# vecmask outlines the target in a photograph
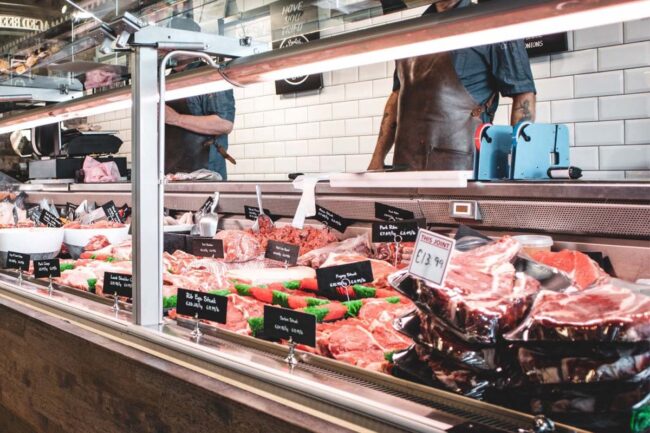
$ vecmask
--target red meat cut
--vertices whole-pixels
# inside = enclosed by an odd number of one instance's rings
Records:
[[[571,293],[560,293],[548,291],[540,291],[525,322],[505,338],[512,340],[525,340],[529,341],[540,340],[574,341],[639,342],[650,339],[650,297],[609,284],[605,284],[593,288]]]
[[[533,259],[548,266],[556,268],[567,273],[572,280],[574,285],[581,289],[583,289],[595,284],[601,284],[608,281],[609,277],[590,257],[583,253],[572,250],[563,250],[558,252],[537,251],[530,254]]]

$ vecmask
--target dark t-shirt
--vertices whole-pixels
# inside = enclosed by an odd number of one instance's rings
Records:
[[[496,93],[493,103],[482,117],[483,122],[491,122],[498,106],[498,100],[499,94],[508,97],[521,93],[536,92],[534,81],[528,57],[523,40],[511,41],[462,49],[452,51],[452,62],[461,82],[479,106],[487,103],[491,95]],[[400,83],[395,70],[393,90],[399,90]],[[425,15],[437,12],[434,3],[422,14]],[[461,0],[457,7],[463,7],[469,4],[469,0]]]

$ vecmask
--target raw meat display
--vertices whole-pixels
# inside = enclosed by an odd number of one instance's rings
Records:
[[[125,224],[106,220],[101,220],[90,224],[82,224],[81,222],[77,221],[66,223],[63,227],[67,229],[96,229],[117,228],[121,228],[125,227]]]
[[[590,257],[583,253],[577,251],[567,250],[563,250],[559,252],[535,251],[529,253],[533,259],[547,265],[558,269],[568,274],[572,279],[576,288],[583,289],[595,284],[601,284],[607,282],[610,278]]]
[[[338,242],[333,242],[325,246],[308,252],[299,257],[298,264],[315,268],[321,267],[331,253],[340,254],[347,254],[358,255],[368,257],[370,253],[370,246],[368,236],[364,234]]]
[[[224,248],[224,260],[227,262],[244,262],[258,257],[264,252],[264,248],[258,239],[250,233],[242,230],[222,230],[215,235],[215,239],[222,239]]]
[[[237,269],[227,271],[227,277],[244,283],[259,285],[293,280],[301,280],[307,278],[315,278],[315,272],[312,268],[300,266],[286,268],[282,267],[271,268],[251,269]]]
[[[589,289],[572,293],[558,293],[547,291],[540,292],[526,321],[518,328],[505,337],[512,341],[584,341],[607,342],[640,342],[650,339],[650,297],[609,283]]]
[[[398,268],[402,268],[408,265],[411,260],[415,243],[413,242],[401,242],[398,247],[394,242],[389,243],[374,243],[373,246],[374,252],[372,256],[373,258],[386,261],[394,265]]]
[[[303,255],[313,250],[321,248],[339,240],[335,236],[328,228],[319,228],[308,226],[302,229],[298,229],[288,225],[279,227],[272,224],[271,220],[268,218],[258,218],[259,224],[259,231],[248,231],[259,241],[262,251],[265,251],[268,240],[273,240],[298,245],[300,246],[299,255]]]

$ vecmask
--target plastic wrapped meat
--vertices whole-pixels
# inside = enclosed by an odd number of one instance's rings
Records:
[[[370,252],[370,246],[368,240],[368,236],[364,234],[338,242],[334,242],[320,248],[312,250],[299,257],[298,262],[299,265],[308,266],[315,268],[319,268],[327,259],[330,253],[345,254],[351,254],[364,256],[368,256]]]
[[[522,347],[518,351],[518,362],[528,381],[533,383],[546,384],[571,383],[591,383],[634,379],[641,380],[650,378],[650,352],[637,353],[632,349],[613,350],[600,352],[595,348],[591,350],[576,351],[562,356],[555,356],[542,348],[536,350]]]
[[[88,156],[84,160],[83,166],[84,176],[84,182],[88,183],[91,182],[117,182],[120,178],[119,170],[115,162],[111,161],[102,163]]]
[[[418,281],[419,289],[416,293],[419,298],[417,302],[425,307],[429,313],[434,314],[449,324],[465,341],[487,344],[494,344],[502,333],[511,330],[522,321],[540,287],[538,281],[521,272],[516,272],[514,267],[510,262],[519,250],[519,243],[508,236],[466,252],[454,251],[444,286],[439,288],[430,286],[423,281]]]
[[[397,322],[400,331],[410,336],[418,343],[439,354],[445,358],[473,370],[483,372],[493,372],[498,373],[504,371],[512,362],[506,347],[500,346],[494,346],[473,345],[465,342],[446,329],[444,325],[428,314],[419,311],[416,313],[400,318]]]
[[[223,241],[224,249],[224,260],[227,262],[244,262],[258,257],[264,252],[264,248],[256,237],[246,231],[238,230],[222,230],[215,235],[215,239],[220,239]]]
[[[535,251],[530,254],[533,259],[548,266],[553,267],[567,273],[571,278],[575,286],[580,289],[584,289],[595,284],[601,284],[607,282],[610,278],[590,257],[583,253],[571,250],[563,250],[559,252]]]
[[[559,293],[548,291],[541,291],[537,297],[528,317],[518,328],[504,337],[510,341],[581,341],[604,342],[641,342],[650,339],[650,297],[622,288],[607,284],[575,293]]]

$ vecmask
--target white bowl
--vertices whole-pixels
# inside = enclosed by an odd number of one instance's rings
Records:
[[[64,229],[64,243],[67,245],[79,247],[85,247],[92,237],[99,235],[105,236],[111,244],[118,244],[125,240],[128,236],[129,226],[125,226],[117,228],[79,229]]]
[[[60,251],[64,236],[64,229],[60,228],[53,228],[37,227],[35,228],[14,228],[0,229],[0,252],[5,252],[9,251],[26,254],[35,255],[47,254],[56,257]]]

